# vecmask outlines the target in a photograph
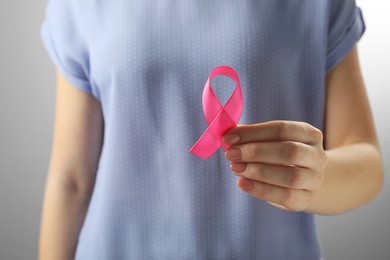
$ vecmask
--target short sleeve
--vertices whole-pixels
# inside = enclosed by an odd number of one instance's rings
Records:
[[[328,32],[327,53],[326,68],[326,72],[328,72],[335,67],[338,63],[344,59],[361,37],[365,30],[365,25],[361,9],[357,7],[354,0],[344,0],[342,1],[331,1]]]
[[[81,90],[88,93],[92,93],[89,78],[89,59],[85,41],[79,25],[80,21],[78,20],[74,11],[75,7],[71,0],[50,0],[47,6],[45,19],[41,27],[41,37],[51,59],[64,76],[72,85]]]

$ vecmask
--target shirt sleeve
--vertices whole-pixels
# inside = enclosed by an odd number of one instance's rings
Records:
[[[365,30],[365,25],[361,9],[357,7],[354,0],[345,0],[341,1],[337,0],[338,1],[332,1],[330,8],[330,12],[328,32],[327,52],[326,69],[327,74],[331,70],[341,61],[345,58],[362,36]]]
[[[85,92],[92,93],[89,78],[89,59],[85,39],[82,35],[81,29],[76,18],[72,1],[68,0],[50,0],[47,6],[46,11],[45,19],[41,27],[41,36],[43,43],[47,50],[51,59],[67,80],[75,87]]]

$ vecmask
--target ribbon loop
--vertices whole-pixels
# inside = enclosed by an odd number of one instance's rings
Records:
[[[235,128],[241,116],[243,109],[243,101],[242,92],[238,75],[233,69],[227,66],[221,66],[214,69],[211,73],[204,87],[202,98],[203,111],[208,127],[200,138],[191,149],[190,153],[203,159],[206,160],[212,156],[217,151],[219,147],[226,151],[229,147],[222,143],[222,137],[225,132],[232,128]],[[222,106],[211,87],[210,80],[215,77],[221,75],[226,76],[232,79],[236,83],[236,87],[232,95],[226,103],[225,106]]]

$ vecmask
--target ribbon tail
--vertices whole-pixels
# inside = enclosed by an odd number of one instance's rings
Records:
[[[190,153],[204,160],[208,159],[217,151],[221,144],[207,131],[206,131],[197,142],[190,150]]]
[[[201,137],[193,147],[191,148],[190,153],[199,157],[206,160],[210,157],[217,151],[220,146],[226,151],[230,147],[223,144],[222,139],[223,134],[230,129],[236,126],[236,122],[234,122],[226,112],[226,111],[222,109],[209,126]]]

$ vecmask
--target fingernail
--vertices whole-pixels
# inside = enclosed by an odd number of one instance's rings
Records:
[[[223,136],[222,140],[224,144],[230,145],[235,144],[240,140],[240,136],[236,134],[232,133],[231,134],[227,134]]]
[[[236,173],[242,173],[246,170],[247,166],[247,163],[232,163],[230,166],[231,170]]]
[[[245,178],[242,178],[238,180],[238,185],[241,189],[246,190],[251,190],[253,187],[253,183],[249,180]]]
[[[225,153],[225,155],[226,159],[229,160],[240,160],[241,158],[241,153],[240,149],[234,148],[230,149]]]

